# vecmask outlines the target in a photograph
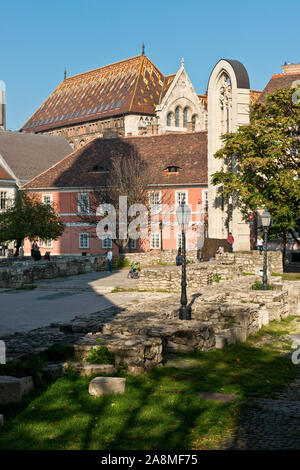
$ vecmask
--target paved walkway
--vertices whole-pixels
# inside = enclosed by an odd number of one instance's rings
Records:
[[[2,290],[0,298],[0,337],[17,332],[27,332],[33,329],[43,327],[59,321],[68,321],[79,315],[87,315],[115,306],[124,306],[133,302],[141,301],[157,297],[158,294],[152,293],[122,292],[111,293],[116,287],[129,288],[136,286],[136,280],[127,278],[128,270],[124,269],[111,273],[91,273],[61,278],[37,281],[33,284],[37,286],[35,290]]]

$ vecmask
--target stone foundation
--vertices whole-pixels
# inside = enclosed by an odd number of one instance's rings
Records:
[[[78,257],[53,257],[51,261],[34,261],[30,258],[18,259],[13,258],[0,260],[0,288],[18,288],[28,284],[32,284],[36,280],[53,278],[61,276],[66,276],[106,270],[105,254],[96,256]],[[256,251],[220,255],[216,255],[216,261],[198,263],[196,250],[188,250],[187,255],[187,273],[189,285],[195,289],[205,285],[209,285],[216,273],[227,279],[236,279],[244,272],[256,274],[263,265],[263,257]],[[113,268],[128,266],[135,262],[139,261],[142,267],[141,288],[145,288],[147,284],[145,276],[155,283],[155,279],[158,275],[162,283],[160,289],[174,290],[174,285],[178,286],[181,268],[175,266],[176,250],[168,250],[155,252],[135,253],[127,253],[113,256]],[[268,252],[269,273],[282,273],[281,252]],[[144,268],[153,266],[159,268],[156,272],[144,271]],[[166,266],[162,265],[169,265],[169,271],[165,270],[160,275],[160,270]]]

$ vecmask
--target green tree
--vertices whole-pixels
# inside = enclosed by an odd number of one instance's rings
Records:
[[[64,230],[64,224],[60,222],[59,217],[55,212],[54,208],[50,205],[44,204],[36,197],[22,193],[18,193],[14,203],[4,212],[0,214],[0,242],[16,241],[16,249],[15,256],[18,256],[20,247],[24,239],[27,238],[31,241],[38,239],[56,239],[61,236]]]
[[[226,197],[231,196],[235,197],[245,214],[250,210],[256,210],[260,208],[266,208],[272,216],[273,223],[270,229],[270,235],[281,238],[285,246],[288,233],[299,243],[295,235],[296,230],[300,223],[300,182],[299,178],[300,168],[300,104],[294,103],[292,97],[296,89],[279,89],[273,93],[267,96],[265,102],[254,103],[250,111],[250,124],[239,127],[237,132],[221,136],[225,144],[214,156],[223,161],[222,170],[215,173],[212,177],[212,184],[220,185],[220,192]]]

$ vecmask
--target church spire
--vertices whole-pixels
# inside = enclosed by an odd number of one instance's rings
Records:
[[[181,66],[184,67],[184,58],[182,58],[181,61]]]
[[[67,76],[67,71],[65,67],[64,74],[64,80],[65,80]]]
[[[142,56],[146,55],[145,54],[145,46],[143,41],[142,46]]]

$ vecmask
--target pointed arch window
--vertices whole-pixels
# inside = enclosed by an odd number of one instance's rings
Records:
[[[194,131],[196,127],[197,114],[196,116],[195,113],[192,117],[192,130]]]
[[[175,126],[178,127],[180,126],[180,107],[178,107],[180,106],[176,107],[175,112]]]
[[[167,118],[167,126],[171,126],[172,124],[172,113],[170,113],[172,112],[168,113]]]
[[[188,108],[186,108],[188,107],[184,108],[183,113],[183,127],[187,127],[187,120],[188,112]]]

